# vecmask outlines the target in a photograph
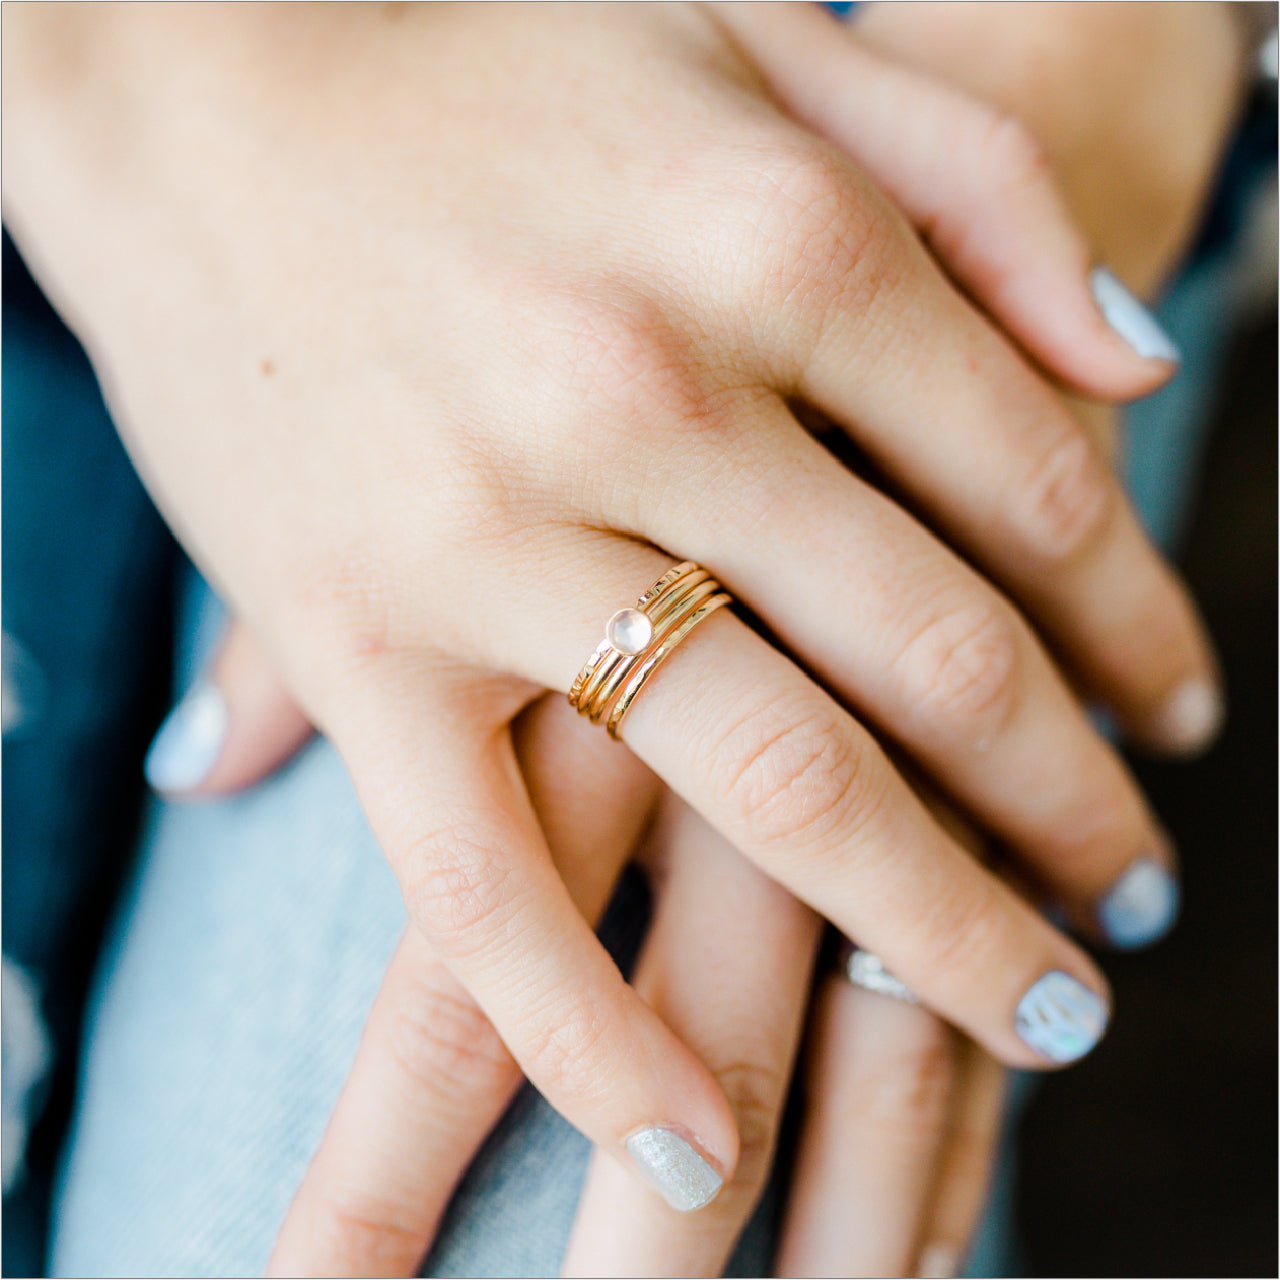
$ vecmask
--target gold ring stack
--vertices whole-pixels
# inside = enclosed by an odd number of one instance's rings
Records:
[[[732,599],[708,571],[687,560],[668,570],[640,597],[634,608],[621,609],[608,620],[604,639],[575,678],[567,696],[571,705],[597,725],[603,721],[610,736],[617,739],[621,723],[639,693],[661,664],[696,626]]]

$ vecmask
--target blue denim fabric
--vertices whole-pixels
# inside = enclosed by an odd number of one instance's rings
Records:
[[[3,253],[3,515],[4,565],[3,940],[6,978],[4,1087],[6,1188],[3,1264],[5,1274],[37,1274],[43,1269],[45,1221],[55,1159],[69,1104],[82,1003],[103,925],[133,841],[143,792],[137,768],[170,687],[168,624],[176,549],[124,454],[84,353],[44,299],[6,236]],[[20,1083],[17,1065],[34,1037],[49,1043],[48,1068]],[[32,1017],[14,1022],[23,988],[36,993]],[[35,1125],[24,1151],[23,1129]]]

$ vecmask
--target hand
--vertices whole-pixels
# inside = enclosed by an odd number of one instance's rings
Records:
[[[545,696],[521,716],[516,745],[529,792],[564,880],[587,918],[595,921],[636,841],[656,897],[655,919],[634,979],[645,998],[713,1070],[733,1104],[743,1148],[734,1177],[712,1206],[694,1217],[677,1212],[606,1158],[593,1158],[564,1265],[564,1274],[720,1274],[768,1175],[807,1000],[817,920],[732,851],[686,807],[667,796],[649,827],[658,792],[653,778],[624,750],[609,753],[586,803],[564,780],[600,758],[594,733],[557,698]],[[868,993],[831,974],[820,980],[817,1013],[809,1028],[807,1101],[797,1169],[781,1241],[783,1274],[912,1274],[962,1251],[979,1215],[998,1130],[1003,1071],[923,1009]],[[425,1254],[456,1183],[521,1079],[519,1071],[482,1013],[413,930],[407,932],[389,969],[339,1106],[281,1232],[270,1266],[273,1274],[413,1274]],[[234,627],[208,676],[232,711],[224,744],[207,782],[193,796],[257,780],[310,731],[247,631]]]
[[[842,425],[959,543],[1021,597],[1087,680],[1137,726],[1155,726],[1184,689],[1208,690],[1212,664],[1192,613],[1079,429],[1006,341],[954,291],[870,182],[761,94],[757,68],[704,12],[679,10],[412,10],[391,24],[384,10],[131,10],[19,13],[5,41],[9,207],[26,253],[92,352],[142,470],[183,538],[262,636],[300,703],[341,749],[416,922],[546,1096],[596,1142],[622,1156],[628,1136],[656,1126],[683,1133],[714,1169],[731,1173],[738,1153],[733,1118],[713,1077],[618,977],[563,889],[521,782],[507,729],[541,688],[566,688],[610,614],[682,554],[706,561],[840,699],[890,731],[985,823],[1016,847],[1090,928],[1129,867],[1169,868],[1165,841],[1119,761],[1089,728],[1064,684],[1011,604],[801,431],[786,405],[799,399]],[[1087,1045],[1020,1038],[1016,1009],[1050,971],[1072,975],[1090,1034],[1099,1032],[1105,989],[1095,967],[933,823],[863,727],[789,660],[722,610],[663,670],[624,726],[635,752],[766,871],[882,956],[926,1000],[1009,1063],[1044,1066]],[[1136,356],[1087,302],[1084,245],[1056,221],[1045,253],[1060,269],[1040,328],[988,237],[961,237],[953,270],[1052,368],[1100,394],[1148,390],[1168,367]],[[861,57],[858,84],[905,109],[911,86]]]

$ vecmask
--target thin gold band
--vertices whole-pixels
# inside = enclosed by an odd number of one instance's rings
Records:
[[[726,593],[721,593],[704,602],[665,638],[658,648],[645,658],[623,694],[617,701],[609,715],[606,728],[612,738],[617,739],[622,721],[639,693],[657,669],[692,630],[719,608],[732,602],[732,597]]]
[[[707,617],[733,600],[707,570],[689,560],[669,568],[638,600],[634,609],[621,610],[611,618],[604,638],[572,682],[568,697],[570,704],[596,724],[604,720],[609,735],[617,739],[622,722],[640,691],[677,646]],[[615,633],[614,626],[621,620],[631,631]]]
[[[638,659],[639,655],[624,653],[613,647],[607,635],[570,691],[570,703],[597,724],[602,707],[600,694],[604,690],[606,703]],[[644,613],[655,633],[677,607],[691,585],[705,581],[710,575],[692,562],[685,561],[665,573],[638,601],[635,612]]]
[[[719,584],[705,575],[708,580],[695,584],[686,591],[684,581],[675,590],[681,592],[678,598],[663,610],[662,621],[654,625],[654,636],[645,652],[628,658],[625,664],[619,664],[596,692],[585,711],[593,723],[599,723],[612,704],[615,697],[634,670],[646,660],[654,645],[662,643],[705,599],[720,590]]]

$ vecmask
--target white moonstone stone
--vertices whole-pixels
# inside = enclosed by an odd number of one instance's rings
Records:
[[[641,653],[651,641],[653,633],[652,621],[642,612],[633,608],[627,608],[615,613],[610,619],[606,628],[606,637],[613,648],[626,655],[635,655]]]

